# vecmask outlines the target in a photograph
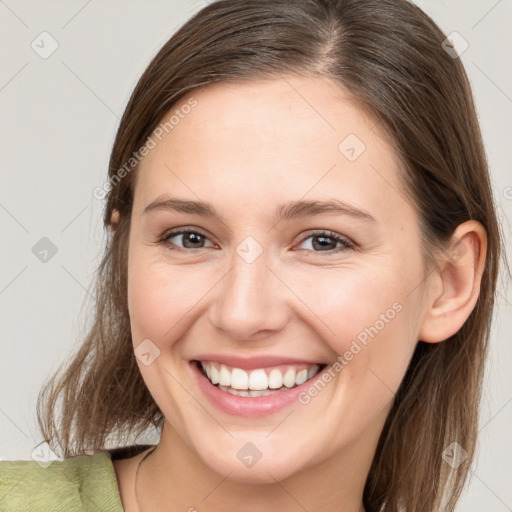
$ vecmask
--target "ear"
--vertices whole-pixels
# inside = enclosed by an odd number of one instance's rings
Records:
[[[118,223],[119,219],[119,211],[115,209],[114,209],[111,215],[110,223],[108,226],[109,230],[114,234],[117,230]]]
[[[487,237],[485,229],[482,224],[474,220],[470,220],[459,225],[454,232],[447,250],[441,254],[439,268],[429,278],[426,310],[418,337],[420,341],[435,343],[443,341],[456,333],[463,325],[473,310],[479,296],[482,274],[484,270],[487,248]]]

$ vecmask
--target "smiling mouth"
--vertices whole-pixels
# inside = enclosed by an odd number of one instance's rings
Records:
[[[307,365],[302,364],[284,365],[246,370],[210,361],[201,361],[195,360],[194,363],[206,379],[220,390],[237,396],[248,397],[260,397],[285,392],[307,382],[324,369],[327,365],[322,363]]]

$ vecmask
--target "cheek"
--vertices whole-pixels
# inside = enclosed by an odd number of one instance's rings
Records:
[[[349,431],[338,429],[339,424],[362,426],[369,424],[389,408],[402,381],[417,342],[413,330],[415,306],[409,293],[411,289],[399,279],[394,278],[392,273],[380,272],[377,279],[374,274],[357,271],[350,272],[343,270],[336,275],[319,272],[313,286],[305,284],[295,290],[299,296],[307,298],[307,304],[315,314],[309,317],[310,325],[313,321],[317,331],[322,333],[322,340],[339,356],[334,356],[337,360],[332,366],[330,376],[325,385],[330,390],[317,399],[310,389],[302,404],[311,400],[312,407],[322,409],[325,419],[326,429],[333,428],[326,437],[333,443],[340,442]],[[356,435],[357,428],[351,432]]]
[[[187,323],[186,318],[188,314],[193,314],[194,309],[211,286],[205,279],[204,271],[192,266],[185,268],[179,265],[173,265],[150,258],[136,258],[129,264],[128,281],[128,306],[134,337],[134,343],[138,343],[134,336],[165,341],[179,337]]]
[[[186,335],[188,330],[201,313],[208,299],[224,272],[217,272],[214,268],[207,271],[203,265],[189,265],[171,264],[153,248],[151,252],[140,251],[129,261],[128,272],[128,305],[133,341],[135,346],[148,337],[161,349],[162,355],[179,340]]]
[[[287,283],[293,283],[293,292],[306,309],[309,323],[313,322],[324,339],[339,353],[348,348],[347,341],[358,338],[364,342],[365,328],[376,324],[379,331],[389,324],[389,320],[394,320],[403,301],[404,294],[400,286],[389,284],[394,280],[382,271],[377,278],[375,273],[359,268],[344,268],[342,269],[316,269],[305,272],[289,272],[285,279]]]
[[[343,372],[343,381],[366,382],[360,389],[369,389],[376,383],[375,393],[380,393],[379,388],[388,388],[383,390],[386,395],[397,389],[405,372],[417,342],[415,328],[416,309],[410,283],[400,278],[401,271],[397,266],[384,268],[377,272],[351,268],[317,271],[309,276],[289,275],[289,281],[294,283],[293,291],[307,306],[307,323],[315,326],[315,331],[321,335],[323,341],[338,355],[337,373]]]
[[[133,343],[136,355],[138,354],[136,347],[148,338],[154,345],[150,345],[152,361],[147,366],[140,358],[137,361],[142,377],[153,398],[162,411],[171,412],[172,423],[175,427],[186,423],[184,413],[187,409],[193,410],[197,405],[189,393],[175,382],[179,360],[174,352],[177,340],[185,336],[197,305],[205,293],[203,280],[200,272],[188,267],[186,271],[178,265],[173,266],[159,258],[155,260],[154,255],[138,252],[129,260],[128,281],[128,305]]]

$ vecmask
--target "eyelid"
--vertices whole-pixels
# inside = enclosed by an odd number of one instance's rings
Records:
[[[210,235],[200,228],[189,226],[191,227],[186,227],[176,228],[167,231],[160,237],[159,242],[163,243],[167,243],[169,239],[175,236],[190,233],[195,233],[201,235],[212,242],[212,244],[217,245],[212,241],[210,239]],[[173,246],[173,249],[178,250],[186,251],[190,251],[193,249],[184,248]],[[204,248],[196,248],[199,250]]]
[[[315,229],[309,230],[302,234],[298,242],[296,243],[302,243],[306,240],[313,237],[322,237],[331,238],[337,242],[341,243],[342,247],[325,251],[308,251],[320,254],[324,253],[327,254],[334,254],[339,252],[343,250],[350,250],[356,248],[356,243],[349,238],[343,235],[337,233],[333,231],[326,229],[318,228],[320,229]]]

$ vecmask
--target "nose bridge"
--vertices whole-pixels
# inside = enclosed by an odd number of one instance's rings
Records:
[[[282,285],[270,269],[269,253],[252,237],[246,237],[236,248],[231,257],[229,271],[223,279],[215,304],[213,321],[216,326],[224,331],[230,336],[237,339],[248,339],[259,331],[266,330],[277,330],[283,326],[287,314],[283,294]]]

